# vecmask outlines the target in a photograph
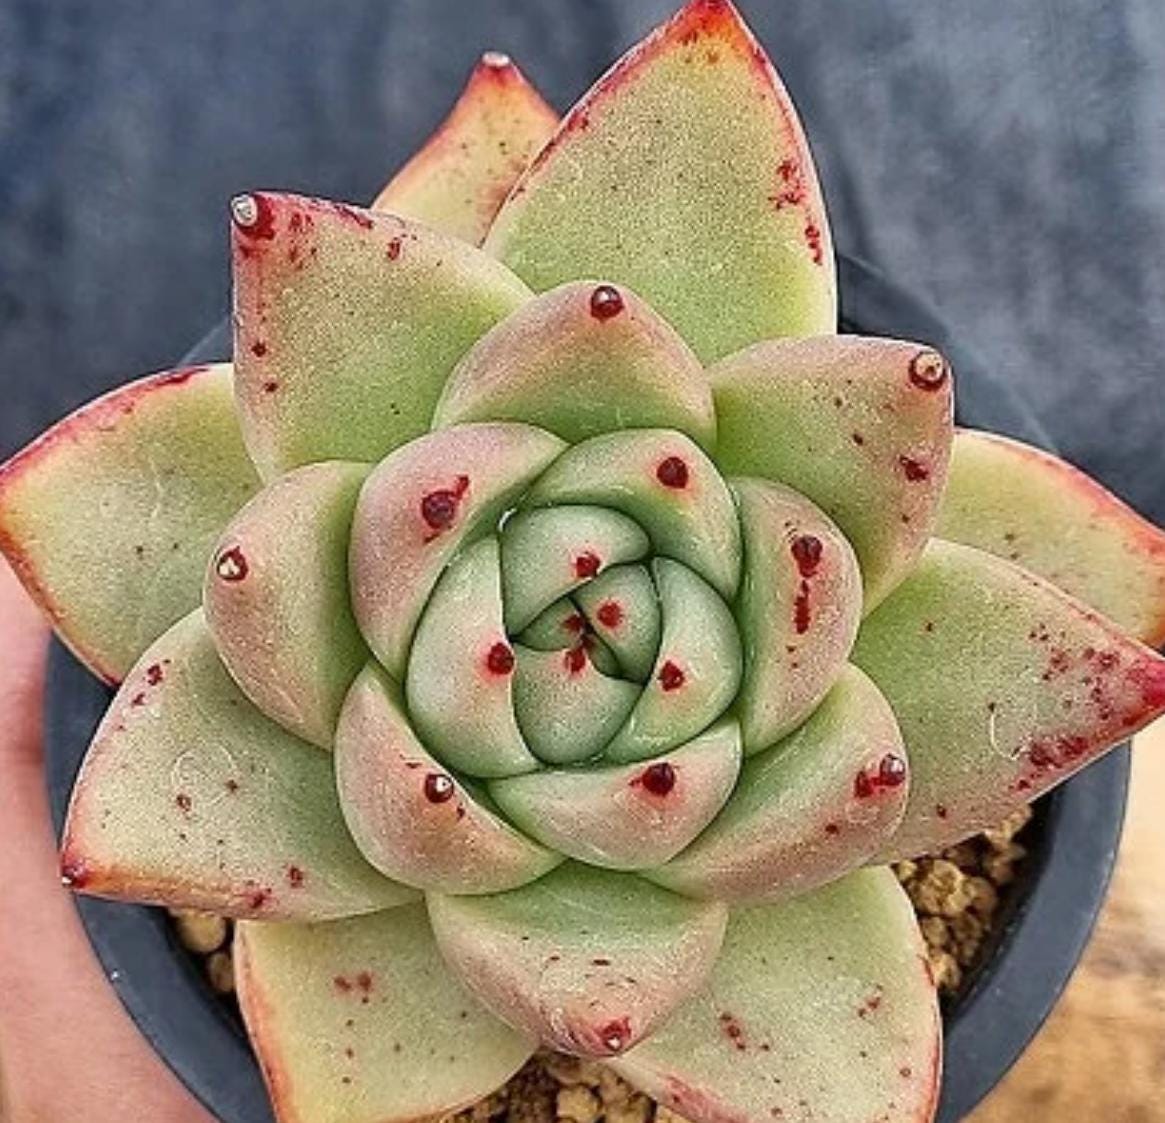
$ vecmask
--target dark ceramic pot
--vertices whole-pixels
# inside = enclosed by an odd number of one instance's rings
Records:
[[[1054,1005],[1078,961],[1103,902],[1121,833],[1129,771],[1127,747],[1102,759],[1039,803],[1028,843],[1031,853],[982,963],[945,1015],[945,1072],[939,1116],[940,1123],[957,1123],[993,1088],[1014,1063]],[[112,983],[141,1030],[191,1091],[224,1123],[274,1123],[261,1076],[236,1014],[212,993],[193,959],[178,945],[163,911],[78,897],[78,907],[92,943]],[[842,256],[840,272],[844,330],[923,340],[945,351],[957,373],[959,421],[1048,446],[1047,436],[1012,392],[923,302],[896,286],[865,263]],[[46,751],[53,811],[59,828],[80,760],[111,695],[58,644],[53,644],[48,677]],[[189,361],[223,359],[230,351],[225,322],[188,354]]]

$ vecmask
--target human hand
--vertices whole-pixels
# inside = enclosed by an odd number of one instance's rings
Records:
[[[48,630],[7,565],[0,558],[0,851],[5,861],[4,889],[0,894],[0,1118],[7,1123],[123,1123],[145,1119],[155,1123],[215,1123],[149,1048],[120,1004],[88,944],[69,893],[61,887],[43,770],[42,709]]]

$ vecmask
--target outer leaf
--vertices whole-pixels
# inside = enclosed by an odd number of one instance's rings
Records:
[[[849,667],[810,718],[783,742],[747,761],[732,797],[708,829],[685,851],[648,877],[666,887],[691,895],[734,902],[769,901],[794,896],[833,880],[868,860],[884,843],[901,820],[907,800],[907,768],[902,739],[892,710],[874,684],[856,668]]]
[[[646,531],[656,551],[684,563],[714,586],[727,601],[735,596],[740,577],[741,553],[740,529],[732,496],[712,461],[690,440],[676,431],[653,429],[607,433],[571,447],[538,479],[524,500],[528,506],[589,503],[608,506],[629,515]]]
[[[304,463],[333,459],[375,462],[398,446],[426,431],[442,386],[458,359],[483,333],[523,303],[529,291],[503,267],[461,241],[407,221],[334,203],[288,195],[259,193],[237,197],[232,203],[235,325],[236,389],[247,447],[265,479]]]
[[[406,883],[451,892],[494,892],[520,886],[554,868],[562,859],[529,840],[492,813],[462,784],[449,775],[426,750],[412,729],[397,686],[373,663],[356,680],[341,715],[336,742],[336,773],[345,819],[361,850],[378,869]]]
[[[462,981],[501,1019],[552,1047],[580,1055],[609,1056],[618,1054],[652,1031],[667,1014],[704,983],[720,947],[727,915],[723,904],[685,900],[636,877],[569,863],[529,886],[495,897],[428,896],[430,917],[441,953]]]
[[[484,244],[538,291],[586,274],[607,278],[634,288],[673,324],[706,362],[760,339],[835,331],[836,295],[832,246],[813,162],[793,106],[759,45],[726,0],[696,0],[614,66],[569,114],[504,204]]]
[[[628,720],[607,749],[608,758],[617,762],[641,760],[664,753],[702,732],[725,712],[737,694],[743,669],[740,641],[731,613],[712,586],[683,565],[661,556],[652,565],[660,598],[663,630],[655,668]]]
[[[727,720],[663,757],[644,763],[592,769],[551,770],[494,782],[489,790],[507,816],[523,830],[559,852],[591,864],[615,869],[636,870],[667,861],[693,840],[717,815],[732,791],[741,764],[740,731],[735,721]]]
[[[875,680],[894,708],[911,758],[912,784],[906,817],[883,856],[910,856],[944,846],[1002,820],[1012,810],[1041,794],[1165,711],[1165,660],[1047,582],[1008,562],[973,548],[935,540],[912,576],[864,623],[853,658]]]
[[[861,871],[797,901],[732,912],[723,950],[708,985],[651,1038],[612,1064],[626,1079],[695,1123],[771,1123],[775,1120],[827,1120],[831,1123],[868,1123],[875,1120],[924,1123],[932,1119],[938,1094],[941,1058],[940,1023],[932,978],[911,906],[889,869]]]
[[[563,448],[561,441],[544,431],[524,425],[499,423],[462,426],[424,436],[395,451],[376,467],[363,488],[354,520],[349,563],[354,613],[363,634],[375,654],[396,679],[403,679],[410,641],[425,604],[442,571],[465,540],[494,529],[498,519]]]
[[[108,683],[120,681],[151,641],[198,604],[206,560],[223,525],[259,486],[244,450],[233,408],[229,365],[172,370],[130,383],[87,405],[57,424],[0,469],[0,547],[27,589],[76,656]]]
[[[328,757],[263,716],[244,697],[221,664],[199,609],[167,631],[134,666],[98,729],[74,789],[62,846],[62,871],[67,885],[100,896],[209,910],[232,916],[306,920],[348,916],[390,907],[414,897],[413,892],[380,876],[359,854],[344,827]]]
[[[811,714],[841,674],[857,633],[861,610],[861,577],[852,548],[833,523],[804,497],[780,485],[760,480],[736,479],[732,484],[739,506],[745,546],[745,574],[736,613],[744,646],[745,667],[739,706],[746,753],[767,748]]]
[[[1126,631],[1152,646],[1165,645],[1165,533],[1145,520],[1091,478],[1064,461],[1030,446],[988,433],[963,430],[955,434],[950,474],[939,517],[938,534],[947,539],[972,545],[1021,564],[1104,613]]]
[[[462,94],[439,129],[380,192],[372,209],[410,217],[475,245],[480,244],[505,197],[528,163],[554,132],[559,117],[505,54],[487,52],[475,67]]]
[[[537,768],[538,762],[525,746],[514,715],[513,694],[514,653],[503,629],[499,548],[495,536],[480,540],[456,557],[442,576],[427,605],[412,645],[405,685],[409,714],[423,741],[448,765],[475,776],[511,775]]]
[[[865,585],[865,607],[868,612],[911,570],[933,530],[946,476],[952,432],[951,380],[944,360],[936,352],[908,342],[845,336],[763,343],[731,357],[709,371],[719,420],[718,463],[727,474],[755,476],[785,483],[809,498],[837,523],[857,552]]]
[[[659,427],[680,430],[708,449],[714,446],[716,425],[710,389],[700,362],[676,331],[635,294],[588,281],[563,285],[533,300],[482,338],[458,365],[445,387],[435,412],[435,428],[464,421],[507,419],[534,423],[573,443],[613,429]]]
[[[467,994],[441,961],[423,908],[418,905],[345,921],[311,925],[241,924],[237,930],[235,963],[240,1002],[280,1123],[393,1123],[445,1115],[484,1097],[508,1079],[534,1051],[530,1040],[496,1021]]]
[[[348,543],[357,494],[370,469],[365,465],[331,461],[294,470],[265,488],[232,520],[219,541],[207,571],[203,596],[207,620],[223,663],[249,699],[267,715],[292,732],[321,747],[330,749],[340,708],[350,685],[369,656],[350,609],[347,567]]]

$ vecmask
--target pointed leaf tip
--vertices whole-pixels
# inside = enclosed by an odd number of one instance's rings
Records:
[[[206,559],[224,524],[258,488],[258,480],[245,452],[233,406],[231,366],[221,364],[168,370],[127,384],[85,405],[47,431],[0,468],[0,547],[25,587],[77,657],[108,683],[118,682],[154,639],[198,604]]]
[[[480,243],[513,184],[556,128],[559,117],[506,54],[490,51],[481,56],[454,108],[421,149],[400,169],[378,195],[371,208],[410,217],[476,245]]]
[[[916,569],[864,623],[852,658],[884,692],[897,716],[911,763],[911,788],[905,817],[881,858],[911,857],[946,846],[993,824],[1063,780],[1165,712],[1165,660],[1078,601],[1029,571],[978,549],[934,539]]]
[[[261,474],[268,479],[301,464],[334,459],[371,462],[427,430],[438,395],[458,359],[483,333],[527,300],[530,291],[503,266],[466,243],[418,223],[340,203],[285,194],[258,192],[238,198],[232,206],[236,393],[246,444]]]
[[[1126,631],[1155,648],[1165,644],[1165,532],[1151,524],[1085,473],[1051,454],[1010,439],[983,432],[962,429],[955,434],[949,478],[941,506],[937,531],[941,537],[983,549],[1024,566],[1104,613]]]
[[[793,105],[760,46],[730,4],[705,0],[691,4],[622,58],[571,111],[509,195],[487,237],[485,246],[539,291],[585,275],[604,277],[635,289],[672,323],[704,361],[714,360],[749,343],[776,336],[830,333],[836,328],[836,286],[830,233],[812,158]],[[711,299],[707,278],[717,279]]]

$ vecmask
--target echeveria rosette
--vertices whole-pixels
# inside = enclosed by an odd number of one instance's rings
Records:
[[[924,344],[838,336],[830,235],[809,152],[790,101],[758,46],[725,0],[696,0],[614,67],[561,123],[506,59],[487,55],[443,129],[366,209],[262,192],[234,201],[235,364],[145,378],[81,409],[0,470],[0,544],[73,651],[119,690],[84,763],[62,845],[66,881],[98,895],[212,909],[239,918],[237,964],[243,1008],[281,1120],[368,1123],[436,1116],[491,1092],[541,1043],[609,1061],[641,1088],[697,1121],[929,1119],[937,1092],[941,1027],[913,911],[884,862],[963,838],[1035,797],[1165,710],[1165,662],[1145,645],[1165,638],[1165,537],[1084,476],[1041,451],[952,427],[952,374]]]

